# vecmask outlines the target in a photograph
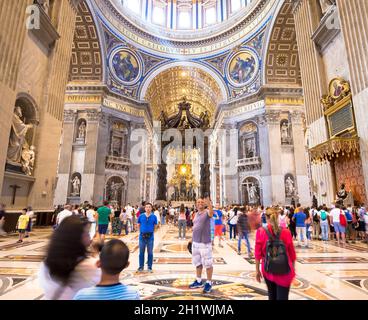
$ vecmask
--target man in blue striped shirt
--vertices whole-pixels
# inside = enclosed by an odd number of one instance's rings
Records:
[[[129,250],[125,243],[116,239],[114,239],[105,244],[100,253],[100,259],[97,263],[97,265],[102,271],[101,281],[94,287],[83,289],[78,292],[74,298],[74,300],[138,300],[140,299],[138,291],[132,287],[121,284],[119,280],[120,273],[129,266]]]

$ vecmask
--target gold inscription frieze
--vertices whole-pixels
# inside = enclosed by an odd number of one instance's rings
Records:
[[[258,101],[258,102],[251,104],[239,107],[232,110],[227,110],[223,112],[224,117],[231,117],[236,116],[252,111],[256,110],[261,109],[264,107],[264,101]]]
[[[127,105],[122,104],[112,101],[108,99],[104,99],[103,104],[106,107],[114,109],[130,114],[134,116],[141,117],[145,117],[145,112],[144,110],[140,110]]]
[[[175,41],[173,47],[156,42],[151,41],[143,37],[127,28],[113,15],[111,13],[107,7],[103,6],[99,6],[99,9],[104,16],[115,29],[120,32],[122,36],[127,38],[141,46],[161,53],[175,55],[188,56],[192,56],[206,54],[221,50],[242,39],[254,30],[269,15],[271,10],[274,6],[276,0],[270,1],[269,2],[259,15],[243,28],[239,28],[239,31],[230,36],[227,37],[216,43],[200,46],[200,42],[194,47],[188,47],[184,48],[180,47],[175,47]]]
[[[102,103],[102,99],[101,95],[66,95],[65,99],[65,103],[68,104],[78,104],[82,103],[91,104],[100,104]]]
[[[304,99],[302,98],[278,98],[266,97],[265,102],[267,106],[272,105],[295,105],[300,106],[304,105]]]

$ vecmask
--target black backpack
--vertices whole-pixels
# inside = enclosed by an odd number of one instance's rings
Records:
[[[285,275],[290,273],[290,268],[286,251],[285,243],[281,240],[280,241],[280,236],[281,232],[274,237],[270,232],[266,226],[264,229],[268,235],[269,238],[266,245],[266,255],[264,264],[265,270],[268,273],[276,275]]]

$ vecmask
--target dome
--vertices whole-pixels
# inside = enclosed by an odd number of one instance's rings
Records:
[[[111,0],[116,10],[126,19],[136,26],[154,35],[169,39],[184,39],[203,38],[216,35],[233,26],[251,12],[255,5],[259,0],[158,0]]]

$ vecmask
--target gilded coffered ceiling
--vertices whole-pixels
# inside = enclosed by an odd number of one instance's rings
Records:
[[[220,88],[214,79],[207,73],[197,68],[191,67],[174,67],[159,74],[152,82],[149,87],[146,95],[146,99],[150,104],[154,118],[158,119],[162,110],[166,111],[169,116],[176,113],[178,104],[185,96],[192,105],[192,112],[199,116],[203,111],[208,111],[211,117],[214,113],[218,105],[223,99]]]

